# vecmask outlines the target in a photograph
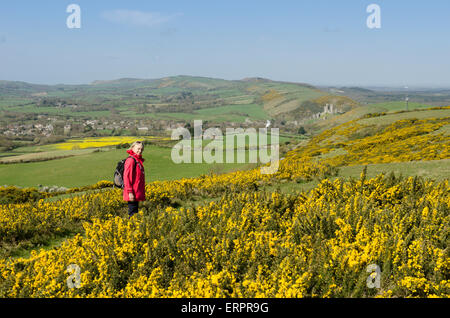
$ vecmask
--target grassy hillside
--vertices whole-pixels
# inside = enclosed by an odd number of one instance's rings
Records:
[[[248,88],[254,92],[258,92],[262,95],[260,97],[266,111],[273,116],[278,116],[284,113],[286,113],[302,107],[302,103],[306,101],[311,100],[324,95],[321,91],[312,88],[308,86],[301,86],[294,84],[265,83],[267,84],[262,84],[257,87],[253,86]]]
[[[155,119],[184,119],[185,115],[215,122],[214,114],[219,114],[217,121],[243,122],[247,118],[254,120],[262,120],[275,117],[297,109],[302,110],[303,102],[327,95],[314,87],[306,84],[280,82],[263,79],[226,80],[202,77],[186,76],[174,76],[160,79],[122,79],[110,81],[96,81],[89,85],[36,85],[24,83],[8,82],[0,82],[0,111],[19,112],[55,115],[102,117],[109,117],[111,107],[116,109],[120,115],[133,118],[138,117],[147,117]],[[45,100],[51,103],[61,103],[81,105],[83,110],[78,109],[74,112],[71,107],[58,107],[41,103]],[[270,97],[274,91],[278,96],[274,99]],[[138,107],[147,107],[145,112],[140,111]]]
[[[144,118],[174,120],[184,120],[192,122],[195,120],[200,120],[218,123],[229,122],[241,123],[248,119],[249,120],[265,120],[271,118],[263,108],[262,105],[254,104],[238,104],[219,106],[212,108],[206,108],[185,113],[181,112],[164,112],[141,114],[137,114],[132,110],[126,110],[119,112],[123,115],[135,118]]]
[[[367,88],[355,87],[320,87],[321,90],[334,95],[349,97],[358,102],[371,104],[378,103],[396,103],[399,101],[404,101],[407,96],[408,96],[410,100],[420,104],[438,106],[446,105],[450,104],[450,93],[449,89],[412,88],[407,89],[404,87],[384,87]]]
[[[300,157],[305,156],[316,157],[337,166],[349,166],[358,164],[381,163],[424,160],[436,160],[445,159],[449,156],[450,148],[448,130],[450,122],[450,107],[386,114],[369,115],[363,118],[353,120],[324,131],[311,139],[307,146],[298,149],[291,155]]]
[[[201,164],[190,164],[186,163],[176,164],[171,159],[172,147],[179,141],[173,141],[168,138],[154,137],[148,136],[144,138],[127,136],[128,137],[106,137],[75,139],[71,139],[65,142],[40,146],[25,146],[19,148],[0,159],[0,166],[0,185],[13,185],[23,187],[36,187],[40,184],[47,186],[79,187],[96,183],[101,180],[111,180],[117,162],[127,156],[126,149],[116,149],[110,145],[130,143],[136,140],[145,140],[155,143],[146,146],[144,155],[147,181],[162,180],[171,180],[190,177],[196,177],[202,174],[215,173],[222,173],[256,166],[249,162],[249,149],[253,149],[259,144],[257,135],[250,135],[245,141],[245,149],[240,149],[245,155],[245,163],[226,163],[226,151],[232,151],[237,158],[238,147],[236,139],[233,145],[228,145],[226,137],[223,141],[224,154],[223,163],[209,164],[205,162]],[[298,140],[289,136],[280,135],[279,143]],[[212,140],[203,140],[202,144],[204,148]],[[269,134],[268,139],[269,145],[271,140]]]
[[[40,162],[22,163],[8,164],[0,165],[0,185],[14,185],[22,187],[38,187],[39,184],[44,185],[56,185],[70,188],[83,186],[95,183],[102,180],[112,180],[115,167],[118,161],[122,160],[128,156],[124,149],[119,150],[114,150],[98,152],[90,152],[87,154],[79,154],[72,157]],[[245,163],[241,164],[176,164],[171,161],[171,148],[163,148],[155,146],[146,146],[144,157],[147,158],[143,165],[146,170],[146,181],[149,182],[156,180],[169,180],[192,177],[213,172],[224,172],[248,167],[250,165]]]
[[[377,120],[383,120],[387,118],[391,121],[415,117],[424,118],[430,115],[439,117],[442,116],[448,116],[447,113],[440,113],[431,111],[431,113],[426,110],[440,107],[417,103],[409,103],[408,111],[406,111],[405,102],[390,102],[388,103],[379,103],[356,107],[343,114],[329,117],[324,120],[317,120],[310,124],[305,126],[313,134],[319,133],[323,131],[351,121],[360,119],[371,114],[387,114],[387,117],[377,117]]]

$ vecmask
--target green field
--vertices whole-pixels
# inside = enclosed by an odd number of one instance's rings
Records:
[[[414,119],[437,118],[442,118],[450,116],[450,109],[443,109],[439,110],[428,110],[407,112],[388,114],[379,117],[367,118],[357,121],[361,124],[366,125],[373,125],[375,124],[380,125],[384,125],[391,124],[396,121],[400,120],[409,119]]]
[[[373,178],[377,176],[381,173],[385,173],[387,175],[392,172],[397,177],[401,175],[405,177],[410,177],[419,176],[437,181],[448,180],[450,173],[450,159],[443,159],[445,160],[425,161],[419,161],[392,163],[378,164],[360,165],[341,167],[339,169],[339,175],[335,177],[330,177],[329,180],[333,181],[341,177],[347,180],[351,178],[358,179],[364,168],[367,167],[367,178]],[[290,182],[282,182],[267,186],[264,189],[268,191],[273,191],[277,189],[285,193],[294,193],[300,191],[308,191],[317,186],[319,182],[317,179],[313,181],[304,183]]]
[[[398,101],[394,102],[387,102],[371,104],[367,105],[368,107],[376,112],[392,112],[406,110],[406,102],[404,101]],[[435,106],[424,104],[412,102],[408,102],[408,110],[417,110],[435,107],[437,106]]]
[[[41,160],[41,161],[72,156],[82,155],[94,152],[97,149],[89,148],[91,149],[67,150],[62,150],[48,151],[32,153],[18,154],[11,157],[11,154],[7,157],[2,158],[0,153],[0,163],[28,162]]]
[[[121,111],[121,114],[126,116],[138,118],[145,117],[155,119],[172,119],[192,121],[197,120],[209,121],[218,123],[227,122],[231,122],[242,123],[248,118],[252,120],[263,120],[271,118],[264,110],[262,106],[257,104],[238,104],[236,105],[230,105],[208,108],[197,110],[191,113],[169,112],[164,112],[141,114],[137,114],[131,110],[127,110]]]
[[[60,143],[37,146],[26,146],[17,148],[13,152],[3,153],[0,162],[15,162],[7,164],[0,164],[0,185],[14,185],[24,187],[35,187],[40,184],[49,186],[54,185],[68,187],[76,187],[93,184],[101,180],[110,180],[117,162],[127,156],[126,149],[117,150],[114,146],[96,147],[73,150],[59,150]],[[169,140],[165,146],[146,145],[144,158],[149,158],[145,163],[148,181],[177,179],[185,177],[194,177],[211,172],[222,173],[234,170],[247,168],[255,166],[249,160],[249,149],[255,149],[260,143],[257,135],[249,133],[245,139],[244,148],[238,148],[238,139],[234,138],[234,143],[229,145],[226,136],[223,131],[223,163],[209,164],[205,162],[198,164],[174,164],[171,158],[172,147],[182,141]],[[245,163],[226,163],[227,152],[233,151],[235,159],[239,150],[245,153]],[[301,136],[280,135],[279,140],[280,144],[301,139]],[[191,150],[195,149],[198,141],[183,141],[184,145],[189,146]],[[211,140],[201,140],[202,148],[212,142]],[[92,141],[104,139],[100,138],[87,138],[93,146],[97,143]],[[71,139],[66,142],[82,142],[84,139]],[[143,139],[156,140],[160,137],[152,137],[148,136]],[[266,142],[271,143],[270,130]],[[25,162],[28,160],[43,160],[38,162]],[[128,137],[112,137],[119,140]],[[192,153],[191,162],[195,161]]]
[[[129,156],[124,149],[92,153],[66,158],[47,161],[28,163],[4,164],[0,166],[0,185],[14,185],[24,187],[36,187],[40,184],[50,186],[55,185],[67,187],[77,187],[90,185],[102,180],[112,180],[112,178],[117,162]],[[144,165],[146,172],[146,181],[149,182],[156,180],[171,180],[190,177],[194,177],[212,172],[220,173],[247,168],[252,165],[247,163],[213,164],[202,163],[200,164],[176,164],[171,161],[171,148],[165,148],[154,146],[146,146],[144,156],[145,160]]]
[[[36,85],[25,83],[15,83],[3,82],[3,88],[6,92],[0,96],[0,111],[6,111],[29,114],[46,114],[50,116],[62,115],[77,118],[83,117],[100,118],[112,116],[114,112],[109,111],[113,106],[121,115],[130,118],[143,118],[167,120],[185,120],[200,119],[216,122],[230,122],[243,123],[246,119],[255,120],[264,120],[300,107],[302,102],[322,96],[327,94],[311,86],[307,85],[266,80],[234,81],[200,77],[184,76],[176,76],[155,80],[124,79],[99,82],[88,85]],[[282,97],[272,102],[263,102],[259,99],[270,90],[274,90]],[[83,111],[75,111],[70,107],[58,107],[54,100],[63,99],[63,105],[76,105],[81,106]],[[155,105],[159,112],[138,110],[144,105]],[[183,111],[164,109],[167,105],[183,106]],[[179,94],[190,92],[194,100],[179,98]],[[0,83],[0,94],[2,91],[2,83]],[[45,99],[45,104],[41,103]]]
[[[4,107],[0,110],[5,110],[17,112],[30,113],[42,114],[55,115],[68,115],[76,117],[85,116],[89,116],[93,118],[101,117],[106,117],[110,115],[110,111],[97,111],[94,109],[91,111],[82,111],[78,112],[74,111],[70,108],[48,107],[44,107],[33,105],[28,105],[24,106],[18,106]]]

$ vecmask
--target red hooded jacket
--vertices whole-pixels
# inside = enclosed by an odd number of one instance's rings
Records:
[[[124,183],[123,200],[125,201],[129,201],[129,193],[133,193],[136,201],[145,201],[145,175],[143,163],[145,159],[141,157],[143,156],[135,153],[131,150],[127,150],[127,153],[131,156],[135,158],[137,162],[131,158],[127,158],[125,162],[124,168],[123,179]]]

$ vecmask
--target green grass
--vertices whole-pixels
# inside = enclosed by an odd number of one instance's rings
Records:
[[[335,177],[330,177],[329,180],[333,181],[339,178],[343,178],[347,180],[350,178],[359,179],[360,175],[366,165],[367,167],[367,178],[373,178],[382,173],[388,174],[392,172],[397,176],[403,175],[404,177],[415,176],[420,176],[428,179],[432,179],[438,182],[448,180],[450,175],[450,159],[443,159],[445,160],[425,161],[419,161],[392,163],[378,164],[360,165],[341,167],[339,169],[339,175]],[[295,193],[301,191],[307,192],[317,186],[319,182],[317,179],[310,182],[300,183],[291,181],[285,182],[283,181],[261,188],[267,191],[272,191],[279,190],[284,193]]]
[[[264,108],[271,116],[276,115],[293,110],[299,107],[302,102],[315,99],[321,96],[325,95],[325,93],[314,89],[293,84],[285,83],[270,83],[265,85],[259,85],[261,86],[265,86],[269,89],[275,90],[283,96],[282,98],[269,101],[264,103]]]
[[[9,158],[4,156],[1,160],[12,160],[14,163],[0,165],[0,185],[14,185],[24,187],[36,187],[40,184],[50,186],[54,185],[68,187],[76,187],[93,184],[101,180],[110,180],[114,171],[117,162],[127,156],[125,149],[118,150],[113,147],[91,148],[76,150],[57,150],[58,143],[40,146],[26,146],[15,149],[16,152],[2,153],[1,156],[9,154]],[[148,158],[145,164],[148,181],[155,180],[171,180],[186,177],[195,177],[209,172],[222,173],[238,169],[247,169],[256,165],[249,163],[249,150],[239,149],[245,153],[245,163],[226,163],[226,152],[232,150],[237,159],[237,141],[235,137],[233,149],[227,143],[227,137],[223,141],[224,154],[222,158],[224,163],[210,164],[204,162],[200,164],[194,163],[192,153],[191,160],[192,164],[174,164],[171,158],[172,147],[180,141],[168,141],[168,146],[147,145],[144,158]],[[245,145],[249,147],[256,147],[260,144],[256,135],[255,140],[251,138],[245,138]],[[279,136],[280,144],[293,140],[295,136]],[[16,161],[28,159],[50,159],[47,161],[21,163]],[[202,147],[208,145],[212,140],[201,140]],[[191,139],[191,148],[194,149],[194,141]],[[267,143],[272,141],[269,133]],[[72,157],[66,158],[56,158],[69,155]],[[256,155],[259,155],[256,148],[249,149],[255,149]]]
[[[238,105],[228,105],[217,107],[202,109],[194,111],[191,113],[169,112],[165,112],[141,114],[137,114],[132,110],[126,110],[120,111],[121,115],[139,118],[145,117],[155,119],[172,119],[192,121],[195,120],[201,120],[219,123],[228,122],[233,122],[242,123],[248,118],[251,120],[263,120],[271,118],[264,110],[262,106],[257,104],[240,104]]]
[[[430,118],[440,118],[450,116],[450,110],[446,109],[442,110],[423,110],[427,108],[434,107],[436,106],[430,106],[418,104],[417,105],[416,111],[412,110],[410,106],[410,111],[399,113],[389,113],[391,110],[400,111],[404,109],[394,109],[403,102],[392,102],[390,103],[382,103],[363,106],[355,108],[343,114],[329,118],[325,120],[313,120],[307,123],[312,125],[309,128],[313,134],[318,134],[326,130],[344,123],[361,118],[366,115],[372,113],[377,113],[386,112],[387,114],[383,116],[363,119],[361,119],[357,122],[366,125],[371,125],[375,124],[380,125],[385,125],[390,124],[398,120],[415,118],[419,119]]]
[[[96,149],[68,150],[53,150],[56,145],[20,147],[22,152],[27,152],[26,155],[10,157],[15,160],[28,158],[47,157],[51,158],[68,154],[74,155],[73,157],[56,159],[45,161],[25,163],[16,163],[0,165],[0,185],[14,185],[24,187],[36,187],[40,184],[50,186],[54,185],[68,187],[78,187],[93,184],[101,180],[111,180],[116,163],[127,156],[125,149],[102,148],[100,152],[92,152]],[[225,137],[223,143],[223,163],[194,163],[192,152],[191,163],[174,164],[171,157],[172,147],[161,147],[154,145],[146,146],[144,156],[147,182],[155,180],[172,180],[187,177],[196,177],[202,174],[215,173],[223,173],[236,170],[253,168],[256,163],[249,163],[249,150],[240,149],[245,153],[245,163],[226,163],[226,153],[231,150],[234,154],[234,161],[237,161],[237,140],[235,140],[234,148],[230,148]],[[256,143],[250,138],[245,138],[245,145],[251,147],[259,146],[259,141],[256,137]],[[280,144],[293,139],[288,136],[279,136]],[[203,148],[212,140],[201,140]],[[271,138],[269,133],[267,141],[270,145]],[[250,148],[254,150],[258,157],[257,148]],[[180,142],[172,141],[173,146]],[[191,140],[192,150],[194,145]]]
[[[248,134],[245,134],[245,128],[244,131],[245,143],[245,147],[256,147],[260,145],[259,134],[259,129],[255,129],[256,133],[249,132]],[[228,136],[226,135],[226,131],[222,131],[223,137],[222,135],[223,149],[237,149],[238,145],[238,141],[242,140],[242,137],[239,138],[237,134],[234,137],[234,141],[230,140],[230,144],[228,144]],[[304,137],[300,135],[279,135],[279,144],[281,145],[287,142],[295,142],[299,141],[304,140]],[[189,144],[189,141],[172,141],[173,145],[183,142],[183,144],[193,147],[199,142],[195,139],[191,139]],[[266,142],[267,144],[271,144],[272,138],[270,131],[268,131]],[[213,140],[207,139],[203,139],[202,142],[203,147],[213,142]],[[205,131],[202,132],[205,133]]]
[[[112,178],[117,162],[128,156],[124,149],[118,150],[113,150],[93,153],[66,158],[47,161],[28,163],[20,163],[4,165],[0,165],[0,185],[14,185],[24,187],[36,187],[40,184],[50,186],[54,185],[68,187],[78,187],[93,184],[101,180],[112,180]],[[157,180],[172,180],[176,179],[194,177],[212,172],[225,172],[238,169],[249,168],[249,163],[239,163],[209,164],[205,163],[195,164],[174,164],[171,158],[171,148],[165,148],[154,146],[147,146],[144,155],[145,160],[144,165],[146,172],[146,182]]]
[[[28,104],[33,102],[33,99],[28,98],[14,97],[1,97],[0,100],[0,110],[8,109],[8,108],[12,106],[23,105]]]
[[[450,175],[450,159],[442,159],[444,160],[421,161],[401,162],[395,163],[373,164],[367,165],[367,177],[370,178],[374,177],[382,172],[388,173],[393,172],[397,175],[402,174],[405,176],[420,176],[433,179],[439,181],[448,180]],[[358,177],[365,165],[357,165],[353,166],[341,167],[341,175],[345,177]]]
[[[0,152],[0,158],[7,157],[15,156],[20,155],[27,154],[24,152],[13,152],[9,151],[7,152]]]
[[[263,109],[261,105],[255,104],[251,104],[247,105],[231,105],[223,106],[215,108],[210,108],[199,110],[196,113],[202,116],[200,119],[203,119],[203,115],[205,118],[205,120],[222,121],[229,121],[227,119],[229,115],[233,115],[238,117],[239,121],[245,121],[246,117],[252,120],[264,120],[270,118]],[[218,117],[218,119],[214,120],[215,117]]]
[[[44,145],[24,146],[16,148],[10,152],[10,155],[15,155],[18,153],[35,153],[42,152],[55,151],[59,150],[57,144],[48,144]]]
[[[49,239],[45,242],[33,248],[22,248],[14,249],[12,255],[11,259],[23,258],[27,259],[31,256],[31,252],[34,251],[38,252],[42,250],[48,251],[60,246],[63,242],[69,239],[73,238],[74,235],[65,235],[67,236],[63,236],[52,238],[54,239]]]
[[[35,105],[27,105],[25,106],[2,107],[6,110],[26,113],[46,114],[53,115],[68,115],[76,117],[82,116],[99,117],[106,117],[110,115],[110,111],[94,111],[96,110],[79,112],[72,111],[72,108],[68,107],[61,108],[57,107],[38,107]]]
[[[28,153],[20,155],[11,156],[4,158],[0,158],[0,163],[14,163],[19,162],[36,161],[40,160],[41,161],[72,156],[83,155],[89,153],[91,153],[97,149],[94,148],[87,148],[89,149],[69,150],[62,150],[48,151],[42,152]]]
[[[370,108],[378,112],[393,112],[397,111],[406,110],[406,102],[404,101],[396,101],[392,102],[385,102],[366,105]],[[424,109],[429,108],[435,107],[437,106],[428,105],[419,103],[411,102],[409,103],[408,104],[408,110]]]
[[[382,125],[388,125],[393,123],[396,121],[400,120],[418,118],[416,119],[435,118],[442,118],[450,116],[450,109],[433,110],[413,111],[399,113],[387,114],[383,116],[362,119],[357,122],[364,125],[375,125],[373,124]]]

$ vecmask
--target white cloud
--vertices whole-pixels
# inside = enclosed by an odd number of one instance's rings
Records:
[[[149,27],[161,24],[166,22],[182,14],[178,13],[169,15],[164,15],[158,12],[148,12],[133,10],[117,9],[119,10],[114,10],[106,11],[102,12],[102,17],[106,20],[115,23],[125,24],[137,26],[142,26]]]

